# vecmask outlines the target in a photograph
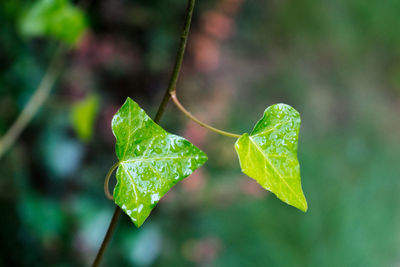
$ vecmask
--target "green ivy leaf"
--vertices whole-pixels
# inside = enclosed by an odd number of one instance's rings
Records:
[[[131,219],[137,227],[140,227],[163,195],[179,181],[190,175],[194,171],[207,161],[207,155],[185,139],[167,132],[154,122],[132,99],[128,98],[124,104],[114,116],[112,122],[112,130],[116,138],[116,153],[120,163],[116,174],[117,182],[114,191],[114,201]]]
[[[80,37],[86,28],[86,20],[83,11],[73,5],[67,0],[41,0],[35,2],[31,8],[22,17],[20,23],[20,28],[21,34],[27,37],[49,36],[65,42],[71,45],[73,45],[77,43]]]
[[[80,140],[86,142],[90,140],[93,134],[94,123],[98,112],[99,106],[99,97],[93,94],[88,96],[84,99],[73,105],[71,111],[71,121],[72,125]]]
[[[241,136],[235,144],[235,148],[239,157],[240,164],[243,172],[257,181],[264,188],[272,192],[281,200],[303,211],[307,211],[307,203],[301,187],[301,183],[299,163],[297,157],[298,135],[300,127],[300,115],[295,109],[288,105],[284,104],[277,104],[269,107],[265,110],[264,115],[256,125],[250,135],[246,133]]]

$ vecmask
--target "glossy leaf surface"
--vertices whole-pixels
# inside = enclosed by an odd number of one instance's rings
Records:
[[[158,125],[132,100],[129,97],[124,104],[114,116],[112,123],[112,129],[117,141],[116,144],[116,153],[120,163],[116,174],[117,180],[117,184],[114,190],[114,201],[132,220],[137,227],[141,226],[160,199],[167,191],[179,181],[190,175],[194,171],[207,161],[207,155],[185,139],[167,132]]]
[[[305,212],[307,209],[307,203],[302,190],[301,183],[299,163],[297,158],[298,136],[301,122],[299,113],[289,105],[283,104],[277,104],[269,107],[265,110],[264,115],[256,125],[250,135],[246,133],[241,136],[235,144],[235,148],[239,157],[240,164],[243,172],[257,181],[264,188],[272,192],[281,200]]]
[[[27,37],[49,36],[65,42],[71,45],[76,44],[86,27],[86,22],[84,14],[81,10],[73,5],[67,0],[41,0],[35,2],[22,18],[20,25],[20,30],[23,35]]]

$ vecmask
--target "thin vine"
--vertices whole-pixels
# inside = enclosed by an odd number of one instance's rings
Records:
[[[48,97],[51,90],[57,78],[61,72],[64,60],[64,55],[67,49],[63,44],[59,44],[50,63],[45,75],[43,77],[34,94],[31,98],[18,117],[4,135],[0,139],[0,159],[4,154],[15,142],[32,119]]]
[[[108,172],[104,182],[104,190],[105,194],[108,199],[113,200],[113,197],[111,193],[110,195],[109,188],[109,181],[112,174],[119,165],[120,163],[119,161],[112,166]]]
[[[160,121],[171,96],[170,92],[173,92],[176,87],[182,64],[186,47],[191,24],[194,9],[195,5],[195,0],[189,0],[188,2],[183,30],[181,36],[180,44],[177,55],[171,78],[155,117],[154,120],[157,124]],[[98,266],[100,264],[106,248],[109,243],[117,224],[120,215],[122,210],[117,206],[116,206],[109,226],[106,234],[100,248],[92,265],[94,267]]]

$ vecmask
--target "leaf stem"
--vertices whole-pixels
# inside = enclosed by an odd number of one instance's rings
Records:
[[[0,139],[0,157],[12,146],[23,131],[35,115],[49,95],[50,92],[57,78],[61,71],[63,63],[64,58],[63,56],[67,49],[66,47],[61,44],[59,44],[46,72],[37,88],[35,92],[16,120],[4,135]]]
[[[191,24],[193,12],[195,4],[195,0],[189,0],[188,2],[184,26],[181,36],[180,44],[173,71],[170,81],[163,98],[155,117],[154,120],[158,124],[162,116],[169,101],[170,93],[175,89],[176,85],[179,75],[183,60],[183,59]],[[121,213],[121,209],[116,205],[115,211],[104,239],[98,252],[95,260],[92,266],[94,267],[99,266],[103,256],[106,248],[111,238],[117,224],[119,217]]]
[[[107,175],[105,179],[104,186],[104,192],[108,199],[113,200],[113,196],[109,191],[109,181],[111,176],[115,169],[119,166],[120,162],[117,162],[111,167],[107,174]]]
[[[176,91],[172,91],[170,94],[172,99],[174,103],[178,108],[179,110],[183,112],[185,116],[186,116],[193,121],[203,127],[221,135],[222,135],[235,138],[240,138],[241,136],[242,135],[232,133],[215,128],[203,122],[198,119],[183,107],[183,106],[179,101],[176,95]]]

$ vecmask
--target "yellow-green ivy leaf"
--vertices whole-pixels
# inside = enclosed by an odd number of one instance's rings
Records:
[[[71,110],[71,122],[73,127],[79,138],[84,142],[90,140],[93,134],[93,130],[95,121],[99,108],[99,99],[97,95],[89,95],[84,99],[74,104]]]
[[[66,43],[72,45],[76,44],[87,26],[86,20],[83,11],[73,5],[67,0],[40,0],[35,2],[31,8],[22,16],[20,23],[20,28],[21,34],[27,37],[48,36],[53,37]]]
[[[137,227],[140,227],[149,215],[151,211],[165,193],[179,181],[190,175],[194,171],[207,161],[207,155],[185,139],[167,132],[153,121],[132,99],[128,98],[124,104],[114,116],[112,122],[112,130],[116,138],[116,153],[119,160],[119,166],[116,174],[117,184],[114,190],[114,201],[131,219]]]
[[[301,122],[299,113],[289,105],[283,104],[277,104],[269,107],[265,110],[264,115],[256,125],[250,135],[246,133],[241,136],[237,141],[235,146],[239,159],[242,171],[249,176],[254,179],[264,188],[272,192],[281,200],[303,211],[307,211],[307,203],[301,187],[301,183],[299,163],[297,158],[298,136]]]

